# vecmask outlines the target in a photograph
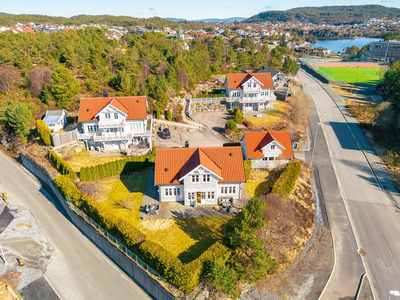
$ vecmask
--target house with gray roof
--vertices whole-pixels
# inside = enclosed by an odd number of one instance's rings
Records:
[[[45,116],[43,120],[46,124],[48,128],[52,130],[54,132],[62,130],[67,123],[66,113],[68,113],[64,110],[47,110]]]

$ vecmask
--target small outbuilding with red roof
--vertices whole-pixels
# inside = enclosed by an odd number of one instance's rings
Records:
[[[290,134],[288,131],[248,131],[241,137],[242,145],[242,152],[245,160],[252,160],[252,168],[270,169],[287,164],[294,156]]]

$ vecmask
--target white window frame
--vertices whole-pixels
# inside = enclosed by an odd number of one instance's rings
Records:
[[[276,149],[275,148],[275,145],[271,145],[270,148],[272,150]]]
[[[257,87],[257,83],[253,83],[253,88],[256,88]]]
[[[190,182],[194,183],[197,182],[198,184],[199,180],[199,175],[192,175],[192,181]]]
[[[109,112],[105,112],[107,113],[104,113],[105,119],[107,120],[111,119],[111,114]]]
[[[114,113],[114,119],[116,119],[117,121],[118,117],[118,113]]]
[[[133,130],[142,130],[142,123],[130,123],[130,129]]]
[[[251,83],[248,83],[247,87],[251,87]]]
[[[207,175],[203,175],[203,182],[210,182],[211,177],[208,173]]]

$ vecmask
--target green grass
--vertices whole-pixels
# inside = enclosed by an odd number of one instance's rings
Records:
[[[346,81],[350,84],[356,83],[360,84],[375,85],[382,82],[383,75],[386,69],[382,68],[371,68],[355,67],[357,68],[349,67],[326,67],[324,72],[324,67],[316,67],[317,71],[322,74],[327,78],[334,81]]]
[[[82,166],[83,167],[88,167],[106,163],[117,160],[118,159],[123,159],[127,157],[120,156],[98,157],[92,157],[90,156],[90,152],[86,150],[67,157],[64,156],[63,159],[66,160],[75,172],[79,172]]]
[[[187,263],[197,258],[208,248],[217,241],[222,239],[225,227],[231,217],[211,217],[197,218],[173,219],[141,220],[139,216],[139,211],[147,181],[148,176],[148,172],[143,173],[121,179],[108,180],[102,182],[102,194],[99,202],[111,213],[128,222],[135,227],[142,231],[146,238],[160,244],[183,262]],[[124,200],[132,201],[131,210],[123,205]]]
[[[273,172],[270,172],[266,170],[256,170],[252,169],[250,175],[250,180],[247,180],[246,184],[246,188],[248,192],[250,197],[257,197],[261,195],[269,188],[273,185],[273,180],[272,176]]]

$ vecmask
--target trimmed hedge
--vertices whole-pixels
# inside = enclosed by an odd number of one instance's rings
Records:
[[[45,145],[50,146],[51,146],[51,131],[47,126],[44,121],[40,120],[36,120],[36,128],[38,132],[40,139]]]
[[[244,165],[246,180],[250,180],[251,171],[252,167],[252,162],[250,160],[246,160],[244,161]]]
[[[271,193],[277,194],[286,199],[293,190],[295,186],[296,181],[301,171],[301,166],[300,162],[296,161],[291,161],[286,167],[284,171],[280,177],[274,184]]]
[[[224,142],[223,147],[238,146],[241,146],[241,143],[239,142],[235,142],[231,143],[225,143]]]
[[[198,258],[187,264],[183,264],[178,258],[158,244],[154,242],[147,240],[140,243],[144,238],[143,233],[127,222],[122,220],[111,214],[92,197],[82,194],[73,182],[66,176],[61,175],[56,178],[55,183],[60,192],[69,198],[73,204],[84,211],[92,218],[103,228],[125,243],[129,249],[140,254],[141,258],[168,281],[179,289],[184,292],[190,291],[197,286],[202,278],[203,266],[210,261],[217,259],[222,259],[226,261],[230,258],[231,254],[230,250],[219,242],[214,244],[204,252]]]
[[[81,193],[74,183],[66,176],[59,176],[55,179],[55,183],[60,192],[69,198],[73,204],[85,212],[92,218],[102,227],[109,232],[122,240],[124,240],[127,246],[133,249],[137,246],[139,239],[143,237],[143,233],[125,221],[111,214],[92,197]]]
[[[49,159],[50,161],[57,170],[63,175],[65,175],[72,179],[76,179],[77,177],[76,173],[73,170],[69,164],[55,153],[54,151],[50,151],[49,154]]]
[[[155,165],[155,157],[156,147],[153,147],[152,153],[147,155],[130,157],[123,159],[118,159],[109,163],[101,164],[89,167],[82,167],[80,170],[80,181],[90,181],[108,178],[114,176],[129,173],[143,169]]]

